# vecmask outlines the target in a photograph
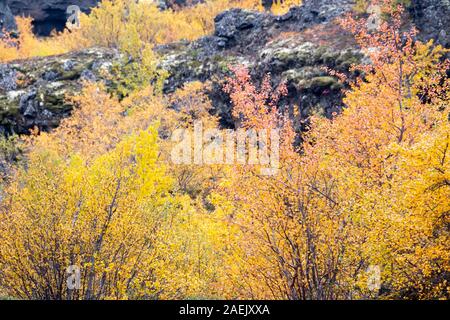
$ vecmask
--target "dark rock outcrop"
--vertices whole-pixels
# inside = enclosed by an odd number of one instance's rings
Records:
[[[356,49],[352,37],[341,29],[333,19],[352,9],[353,1],[345,0],[328,1],[324,0],[305,0],[303,6],[293,8],[286,15],[279,17],[266,13],[255,12],[238,9],[233,9],[222,13],[215,18],[215,34],[191,43],[180,43],[157,47],[157,51],[162,55],[162,66],[171,73],[165,87],[165,92],[172,92],[186,82],[197,80],[213,80],[213,89],[210,93],[216,113],[220,115],[224,126],[233,126],[235,120],[231,118],[229,97],[223,93],[221,81],[229,72],[228,66],[236,64],[246,65],[252,72],[255,79],[262,79],[264,74],[270,73],[275,84],[285,80],[289,89],[289,94],[284,104],[295,104],[300,106],[302,118],[306,119],[311,112],[320,112],[328,116],[341,108],[341,86],[335,78],[328,76],[325,67],[347,72],[350,65],[360,60],[363,56]]]
[[[164,7],[176,9],[182,7],[190,6],[193,5],[204,2],[206,0],[159,0],[159,5],[160,7]]]
[[[57,126],[62,118],[68,116],[73,107],[66,102],[66,97],[78,93],[82,87],[83,81],[108,81],[107,76],[113,63],[119,60],[119,56],[117,52],[105,49],[89,49],[83,51],[52,57],[31,59],[26,61],[19,61],[14,63],[0,65],[0,133],[4,134],[19,133],[28,133],[28,130],[36,126],[43,130],[48,130]]]
[[[239,64],[248,66],[256,80],[270,72],[274,86],[285,80],[290,93],[282,102],[283,106],[299,105],[300,115],[296,122],[297,129],[301,130],[308,117],[312,112],[330,116],[342,108],[341,84],[327,73],[326,67],[348,74],[350,65],[364,58],[356,46],[352,36],[339,27],[335,19],[353,8],[354,0],[304,0],[302,6],[293,8],[285,15],[277,17],[270,14],[236,9],[229,10],[218,15],[215,20],[215,33],[193,42],[181,42],[160,46],[155,49],[161,55],[160,66],[171,73],[165,83],[164,92],[169,94],[190,81],[211,81],[212,85],[209,94],[213,104],[213,111],[220,115],[223,126],[232,127],[236,120],[231,117],[229,97],[222,90],[224,78],[230,74],[229,66]],[[46,130],[56,126],[61,118],[68,115],[72,107],[65,102],[64,95],[78,92],[82,80],[105,80],[98,68],[109,68],[112,62],[117,61],[117,53],[102,49],[92,49],[60,56],[29,60],[0,65],[0,130],[6,133],[16,132],[25,133],[34,125]],[[422,39],[437,38],[440,43],[448,46],[449,25],[446,4],[449,0],[412,1],[411,16],[421,30],[419,35]]]
[[[415,24],[420,31],[419,37],[423,40],[435,39],[436,42],[446,47],[450,47],[450,0],[413,0],[410,9],[411,15],[413,18]]]
[[[5,7],[9,7],[12,14],[16,16],[18,15],[31,16],[34,20],[34,28],[36,33],[40,35],[48,35],[54,29],[59,31],[63,29],[67,20],[66,10],[71,5],[76,5],[80,7],[81,11],[85,12],[89,12],[91,8],[97,5],[101,0],[0,0],[0,2],[3,2]],[[12,26],[7,27],[11,28]]]
[[[2,30],[11,30],[15,28],[16,26],[13,14],[5,0],[0,0],[0,36],[2,32]]]

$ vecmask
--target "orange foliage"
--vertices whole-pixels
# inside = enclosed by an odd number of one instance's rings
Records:
[[[0,61],[8,61],[38,56],[54,55],[93,46],[99,46],[114,47],[122,49],[127,46],[139,46],[176,42],[183,39],[192,40],[211,33],[214,29],[214,19],[219,13],[231,8],[240,8],[256,10],[263,10],[259,0],[211,0],[177,10],[166,10],[161,12],[153,2],[143,1],[139,3],[127,0],[103,0],[89,15],[81,14],[80,19],[81,28],[68,30],[58,33],[54,33],[47,39],[39,39],[33,35],[30,18],[17,17],[19,39],[12,39],[7,37],[0,42]],[[274,10],[278,13],[286,12],[287,8],[299,2],[295,0],[281,4],[274,4]]]
[[[346,94],[344,112],[333,119],[312,117],[311,128],[299,153],[280,151],[280,172],[275,176],[262,176],[254,169],[239,170],[224,183],[216,205],[230,215],[231,224],[238,228],[238,239],[229,261],[241,261],[229,269],[230,297],[235,293],[253,298],[311,299],[392,298],[449,299],[448,283],[444,275],[450,271],[448,220],[450,190],[448,182],[450,173],[448,104],[450,87],[446,72],[450,63],[441,59],[447,51],[441,47],[414,41],[415,30],[400,33],[402,9],[385,0],[384,11],[389,18],[376,31],[366,32],[366,20],[345,19],[343,26],[355,32],[357,41],[374,63],[368,66],[353,66],[366,72],[365,79],[357,81]],[[266,82],[262,93],[256,90],[245,70],[235,70],[235,77],[227,91],[231,93],[235,115],[244,115],[243,126],[258,127],[261,122],[269,126],[273,118],[270,87]],[[369,285],[372,276],[368,271],[377,269],[380,273],[375,286]],[[293,142],[293,137],[285,136],[285,140]],[[380,296],[382,285],[386,293]]]
[[[0,41],[0,62],[4,62],[17,59],[23,59],[36,56],[45,56],[63,53],[69,51],[63,44],[54,42],[50,40],[40,40],[33,34],[32,27],[32,18],[17,17],[18,33],[18,38],[13,38],[10,34]]]

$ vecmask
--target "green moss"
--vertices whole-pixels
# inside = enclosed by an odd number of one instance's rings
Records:
[[[57,79],[60,80],[75,80],[79,78],[82,72],[90,67],[89,65],[79,65],[81,66],[77,66],[72,69],[68,71],[63,71],[65,70],[61,67],[59,70],[58,74],[59,74]]]
[[[193,70],[199,69],[202,65],[202,63],[198,60],[191,60],[187,63],[187,67],[190,69],[194,69]]]
[[[360,63],[362,56],[357,54],[356,53],[349,50],[343,53],[336,59],[335,63],[335,67],[339,70],[340,70],[344,71],[349,69],[352,64],[356,64]]]
[[[287,64],[296,60],[297,60],[297,53],[293,50],[289,50],[285,49],[287,50],[283,50],[276,53],[275,56],[276,59]]]
[[[291,70],[283,74],[284,78],[288,81],[293,82],[296,87],[300,90],[305,89],[322,90],[328,88],[332,90],[340,90],[343,86],[336,78],[329,76],[322,76],[323,72],[317,69],[311,68],[304,68]]]
[[[0,136],[0,163],[5,161],[6,162],[10,163],[16,161],[17,161],[21,158],[22,154],[21,144],[17,135],[13,135],[8,137]]]
[[[187,54],[188,54],[188,57],[189,55],[192,59],[197,60],[199,56],[199,52],[200,54],[199,50],[189,50]]]
[[[309,83],[309,87],[312,88],[326,88],[335,86],[339,83],[337,81],[334,77],[328,76],[323,76],[319,77],[316,77],[310,80]]]
[[[232,57],[220,55],[214,55],[211,59],[214,65],[216,70],[222,73],[229,73],[230,71],[229,66],[232,65],[236,63],[236,59]]]
[[[5,122],[3,120],[7,117],[14,116],[19,114],[19,102],[16,100],[10,100],[5,97],[0,97],[0,121],[1,123]]]

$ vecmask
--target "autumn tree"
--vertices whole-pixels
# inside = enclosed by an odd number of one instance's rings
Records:
[[[33,299],[174,299],[203,296],[214,296],[219,290],[214,286],[221,262],[216,246],[224,242],[215,240],[225,231],[220,220],[210,219],[190,197],[178,191],[170,171],[160,158],[162,154],[156,122],[164,130],[173,130],[170,110],[162,113],[163,104],[152,88],[135,93],[121,101],[105,92],[101,86],[87,83],[80,95],[70,99],[76,107],[71,118],[65,119],[57,129],[50,133],[35,133],[26,141],[26,166],[14,168],[10,183],[2,190],[3,199],[0,214],[0,238],[3,244],[0,253],[1,287],[9,296]],[[76,291],[67,284],[75,269],[80,271],[79,278],[72,284],[79,286]]]
[[[316,141],[329,141],[321,148],[319,143],[314,146],[327,151],[333,161],[331,167],[345,169],[340,173],[342,179],[346,181],[346,188],[356,190],[355,194],[350,197],[355,204],[352,209],[366,230],[367,240],[365,247],[367,260],[382,267],[382,278],[385,288],[392,297],[437,298],[448,297],[448,286],[446,276],[449,266],[448,253],[442,244],[449,237],[442,227],[448,222],[448,203],[443,199],[448,198],[449,190],[445,183],[449,168],[448,157],[448,119],[449,83],[446,73],[449,63],[442,58],[446,50],[430,42],[425,44],[415,40],[416,30],[402,31],[403,7],[393,5],[392,1],[384,1],[382,7],[385,19],[377,30],[366,31],[366,20],[356,20],[350,17],[343,21],[343,26],[355,33],[358,42],[373,63],[368,66],[359,66],[366,74],[366,80],[355,83],[345,99],[347,108],[342,116],[319,130],[315,138],[326,135],[329,139],[320,138]],[[417,157],[417,149],[423,150],[422,157]]]
[[[164,175],[163,168],[156,165],[157,153],[155,129],[125,139],[113,150],[96,158],[88,165],[81,156],[73,156],[68,163],[50,150],[37,150],[29,154],[28,169],[19,170],[12,184],[7,188],[8,201],[3,204],[1,231],[2,246],[0,257],[2,268],[2,284],[13,296],[32,299],[79,299],[126,298],[132,296],[157,296],[160,290],[156,284],[157,240],[162,233],[167,232],[168,224],[178,205],[168,194],[170,182]],[[67,268],[73,265],[81,269],[80,290],[71,290],[66,284]]]
[[[67,47],[62,42],[53,42],[50,40],[39,39],[33,32],[32,27],[32,19],[24,17],[16,17],[17,25],[17,34],[6,32],[5,35],[0,38],[0,62],[5,62],[18,59],[23,59],[31,57],[54,55],[63,53],[68,51]]]
[[[237,226],[241,236],[235,258],[238,262],[229,276],[233,290],[244,296],[252,298],[297,299],[334,299],[351,297],[353,275],[357,272],[359,263],[358,246],[359,241],[358,234],[348,222],[349,216],[340,209],[334,187],[336,183],[327,171],[322,168],[316,157],[303,157],[293,148],[295,136],[290,119],[277,109],[279,98],[287,92],[282,84],[277,91],[272,90],[270,78],[266,76],[260,89],[253,84],[246,69],[237,68],[234,77],[229,79],[226,91],[230,93],[234,108],[233,112],[243,120],[242,125],[246,128],[264,128],[281,130],[280,153],[280,167],[278,173],[272,176],[263,176],[256,167],[246,166],[238,169],[229,181],[225,183],[216,203],[220,210],[226,210],[230,216],[231,223]]]
[[[426,298],[448,298],[448,251],[445,245],[448,240],[448,182],[448,80],[446,76],[448,61],[442,62],[443,47],[415,42],[415,31],[402,31],[402,8],[385,1],[383,8],[386,19],[376,31],[367,31],[367,21],[347,17],[342,25],[355,33],[356,39],[371,61],[371,65],[353,66],[364,71],[365,78],[356,81],[346,93],[344,111],[332,119],[312,117],[310,131],[303,136],[305,142],[296,153],[287,147],[280,152],[280,170],[277,176],[263,177],[251,167],[239,171],[225,184],[216,204],[230,215],[231,223],[237,226],[241,237],[235,259],[243,262],[233,268],[229,278],[235,289],[246,297],[294,299],[330,299],[379,297]],[[262,92],[255,89],[247,72],[238,70],[228,87],[235,110],[244,120],[242,125],[270,127],[275,122],[262,119],[278,119],[283,116],[274,109],[270,86],[263,83]],[[380,269],[380,277],[375,288],[368,285],[373,268]],[[292,135],[283,135],[287,146],[292,145]]]

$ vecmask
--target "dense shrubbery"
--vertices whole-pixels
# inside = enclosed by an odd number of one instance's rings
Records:
[[[16,137],[0,140],[0,165],[24,154],[25,159],[7,170],[9,175],[2,185],[0,213],[0,293],[17,298],[46,299],[174,299],[187,298],[274,299],[335,299],[392,298],[449,299],[449,250],[450,142],[448,61],[442,61],[447,49],[414,41],[415,31],[401,32],[401,9],[388,4],[384,9],[389,18],[377,31],[366,32],[366,22],[349,17],[342,21],[343,27],[354,33],[357,42],[370,58],[372,64],[353,66],[367,77],[349,83],[350,89],[345,92],[345,111],[331,119],[314,116],[299,148],[294,147],[295,133],[289,116],[280,112],[277,106],[287,89],[283,84],[273,91],[269,75],[257,87],[245,67],[234,66],[223,90],[230,95],[234,114],[244,129],[280,129],[280,168],[275,176],[262,176],[258,167],[246,165],[176,165],[169,161],[173,143],[167,137],[178,128],[191,128],[196,120],[202,120],[204,127],[220,130],[217,118],[210,114],[211,103],[204,93],[208,84],[191,83],[167,96],[161,94],[159,86],[164,77],[157,69],[151,45],[197,35],[169,34],[187,20],[171,21],[177,15],[205,17],[198,6],[178,12],[151,11],[157,18],[149,23],[139,8],[147,4],[131,5],[125,19],[123,1],[115,1],[116,7],[109,1],[83,20],[83,28],[71,34],[65,33],[48,40],[38,40],[31,35],[27,19],[18,21],[23,33],[7,54],[25,56],[47,54],[44,43],[65,39],[85,39],[83,45],[100,44],[119,48],[130,62],[128,68],[115,70],[118,96],[110,96],[99,83],[87,83],[80,94],[70,98],[76,110],[51,133],[35,132],[17,147]],[[71,290],[66,286],[67,268],[73,264],[81,269],[80,290]],[[374,289],[369,285],[370,270],[379,270]],[[199,24],[198,34],[209,32],[209,18]],[[169,29],[157,32],[166,23]]]

